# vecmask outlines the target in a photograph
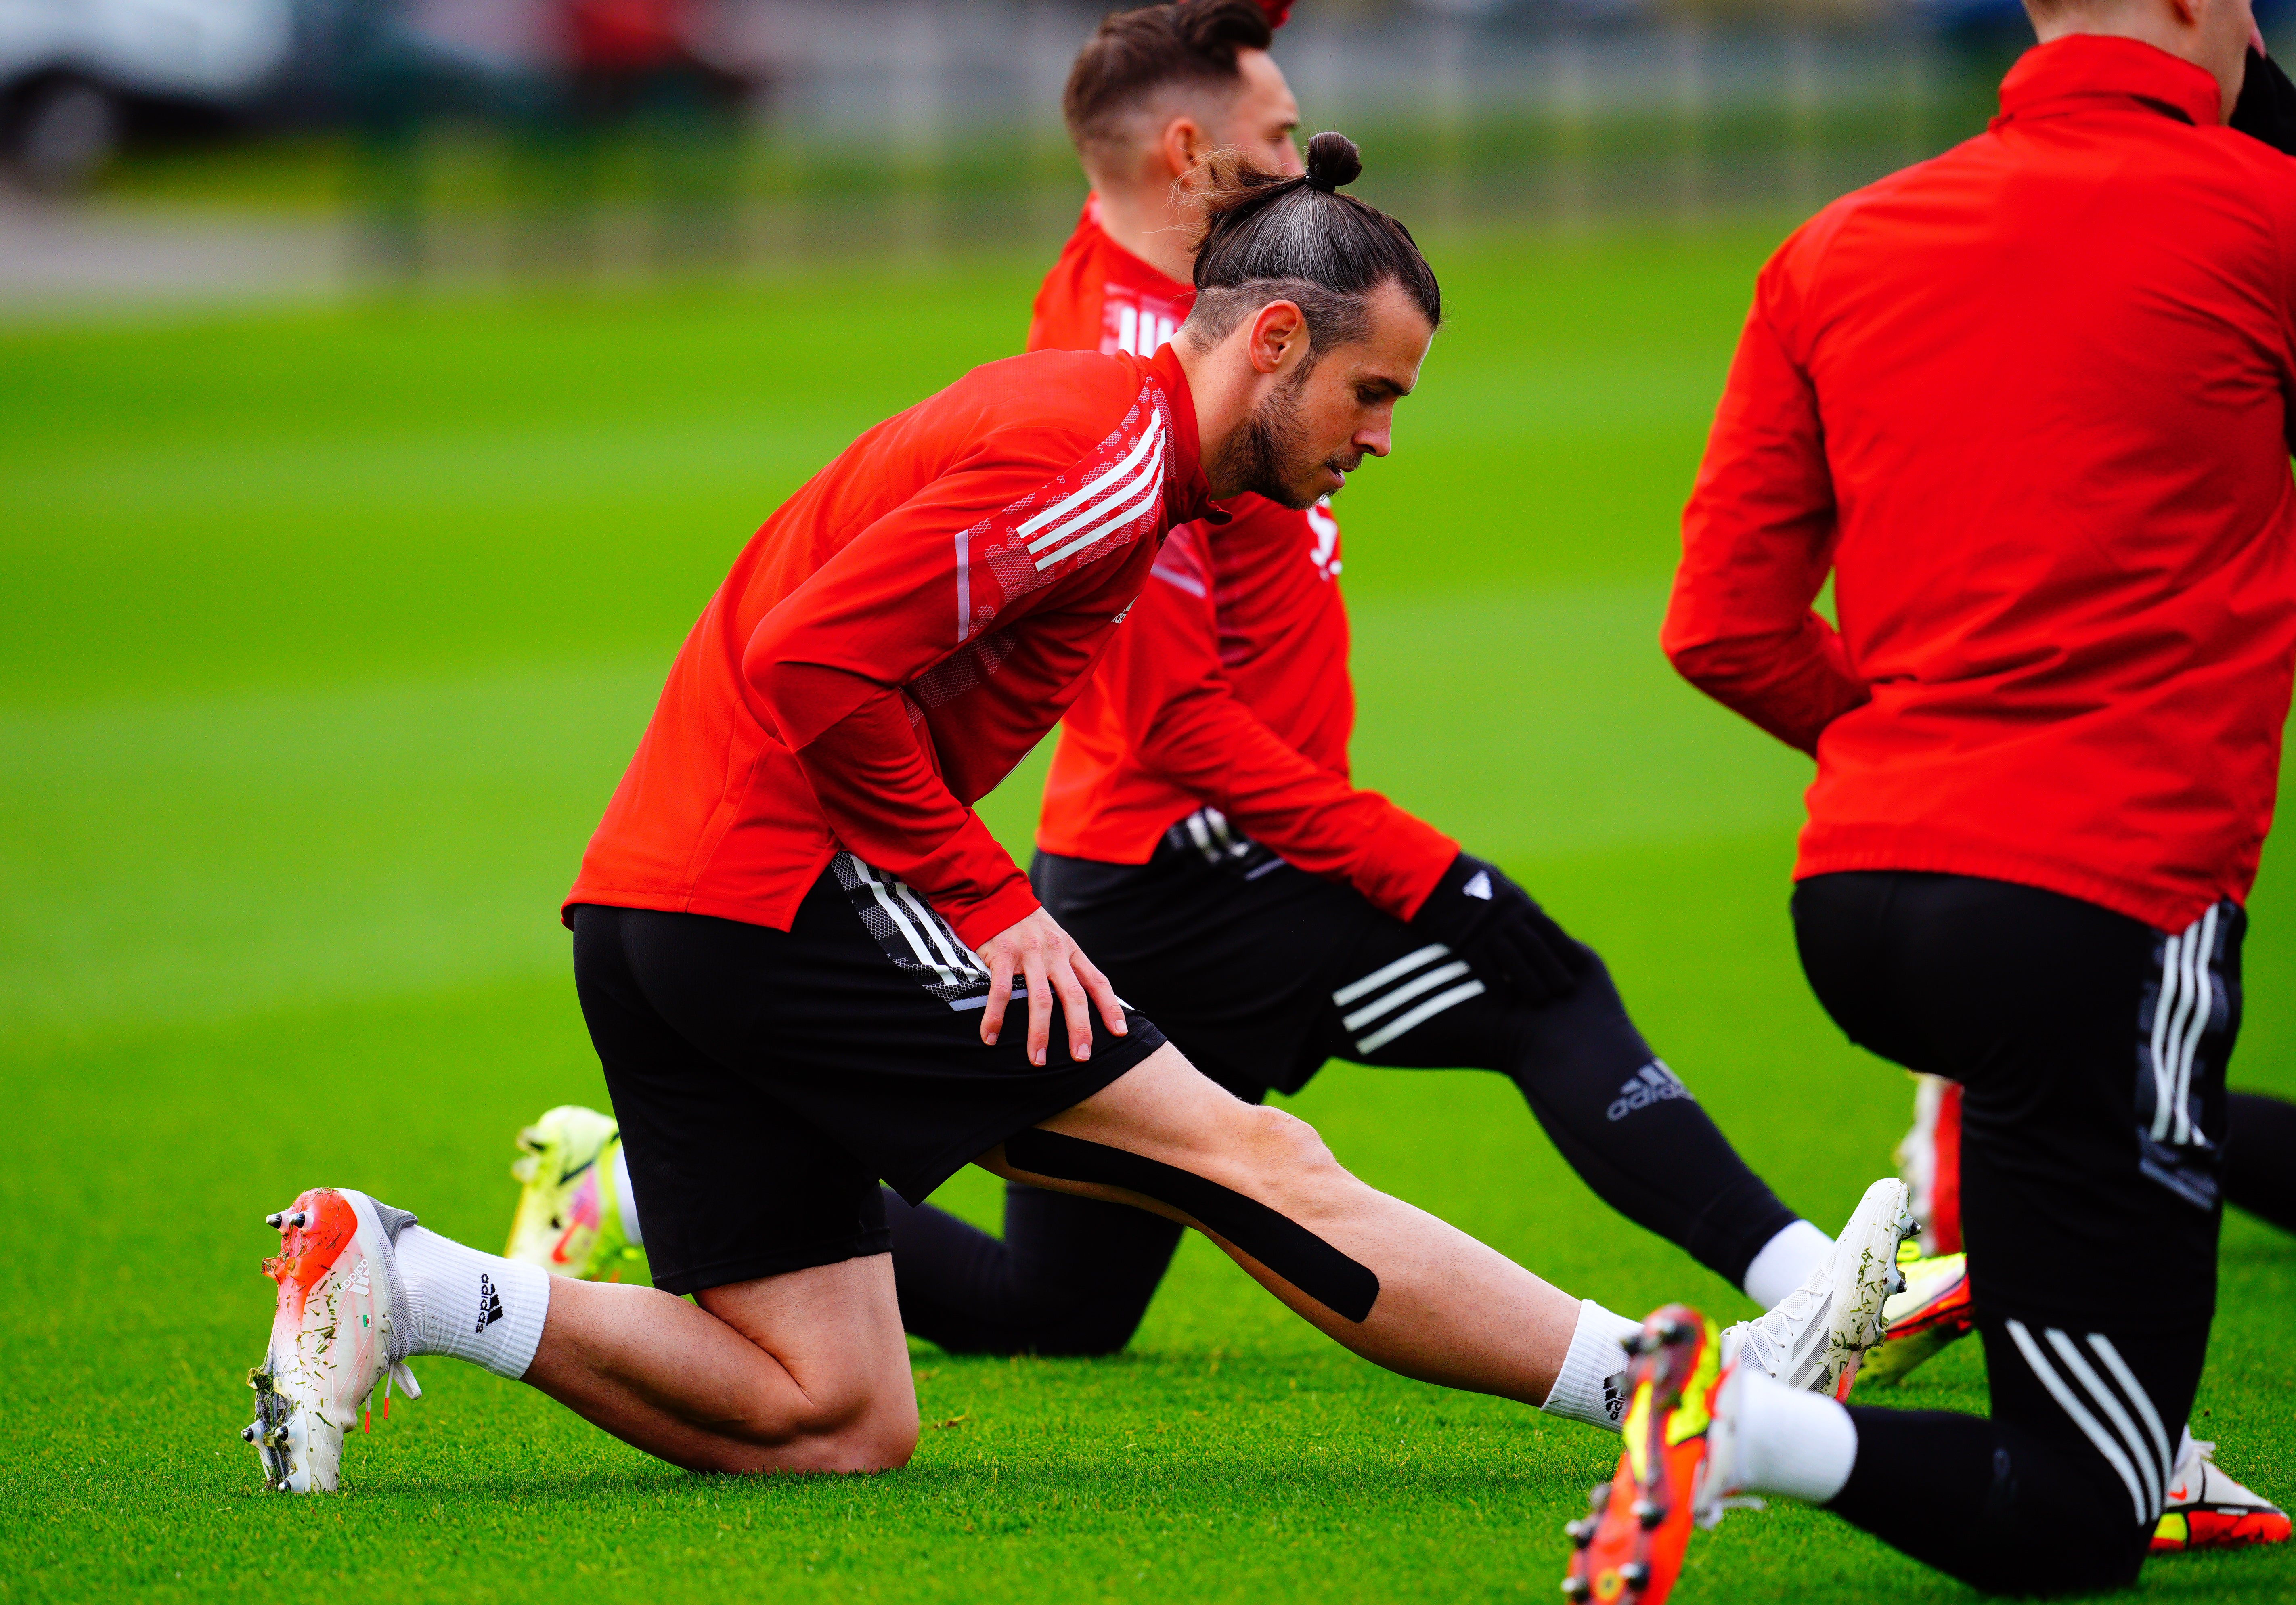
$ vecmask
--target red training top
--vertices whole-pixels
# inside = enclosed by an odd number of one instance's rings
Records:
[[[1168,526],[1210,512],[1189,390],[1177,359],[1044,352],[990,364],[865,433],[781,507],[748,544],[683,645],[649,728],[593,839],[568,901],[709,914],[783,929],[839,847],[914,886],[974,948],[1037,909],[1026,879],[969,806],[993,788],[1061,717],[1139,593]]]
[[[2296,163],[2219,122],[2218,85],[2205,70],[2132,39],[2074,35],[2028,53],[2007,76],[1989,132],[1833,204],[1792,235],[1764,268],[1685,522],[1685,552],[1662,639],[1677,667],[1710,694],[1818,759],[1796,875],[1865,869],[1948,872],[2050,888],[2176,930],[2221,897],[2245,898],[2271,819],[2296,631],[2287,399],[2296,371]],[[1835,571],[1840,633],[1809,610],[1830,567]]]
[[[1037,841],[1046,851],[1121,864],[1145,863],[1167,828],[1207,803],[1296,867],[1345,882],[1399,919],[1414,913],[1459,850],[1456,842],[1349,779],[1348,745],[1354,718],[1347,617],[1340,591],[1340,530],[1326,502],[1301,512],[1249,495],[1223,504],[1234,517],[1214,535],[1200,524],[1177,528],[1160,553],[1140,602],[1063,723],[1046,790]],[[1146,353],[1168,341],[1192,306],[1193,291],[1117,245],[1099,225],[1096,201],[1091,201],[1037,298],[1029,345]]]

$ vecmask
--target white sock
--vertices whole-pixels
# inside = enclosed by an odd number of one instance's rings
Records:
[[[1569,1349],[1542,1412],[1617,1431],[1625,1405],[1624,1373],[1628,1361],[1622,1344],[1639,1331],[1642,1323],[1620,1316],[1591,1300],[1583,1300]]]
[[[394,1322],[393,1359],[438,1354],[472,1362],[500,1376],[518,1380],[530,1366],[543,1331],[549,1298],[549,1274],[540,1268],[472,1249],[416,1224],[401,1230],[394,1244],[398,1273],[407,1298],[406,1320]]]
[[[1767,1311],[1786,1298],[1832,1251],[1835,1241],[1808,1220],[1798,1220],[1776,1232],[1752,1259],[1746,1271],[1742,1289],[1749,1298]]]
[[[1735,1420],[1736,1462],[1734,1480],[1741,1488],[1824,1504],[1842,1490],[1854,1466],[1857,1447],[1856,1426],[1844,1406],[1829,1396],[1797,1389],[1753,1367],[1742,1367],[1734,1374],[1738,1395]]]
[[[623,1232],[630,1246],[643,1250],[644,1245],[636,1204],[627,1162],[624,1144],[618,1140],[614,1145],[612,1183],[616,1202]]]

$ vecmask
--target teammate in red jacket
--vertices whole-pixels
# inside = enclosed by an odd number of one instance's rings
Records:
[[[1673,1372],[1698,1322],[1672,1311],[1631,1376],[1653,1381],[1652,1423],[1685,1450],[1627,1468],[1574,1579],[1601,1594],[1603,1568],[1650,1547],[1622,1506],[1717,1502],[1741,1487],[1817,1501],[1906,1552],[1988,1590],[2076,1592],[2129,1583],[2179,1479],[2179,1434],[2201,1376],[2215,1294],[2226,1062],[2239,1026],[2243,907],[2270,816],[2296,641],[2296,498],[2288,458],[2296,368],[2296,165],[2227,127],[2254,26],[2246,0],[2028,0],[2044,42],[2010,71],[1988,133],[1833,204],[1789,239],[1763,270],[1688,511],[1665,649],[1693,683],[1817,760],[1792,907],[1804,965],[1822,1003],[1854,1040],[1898,1062],[1963,1083],[1962,1220],[1992,1419],[1844,1407],[1731,1375],[1716,1389]],[[1811,608],[1831,571],[1839,626]],[[2142,1267],[2136,1278],[2098,1278],[2105,1263]],[[1669,1572],[1679,1545],[1642,1562]]]
[[[1546,997],[1530,974],[1516,979],[1459,916],[1512,908],[1527,926],[1538,918],[1529,900],[1443,832],[1349,780],[1348,746],[1355,719],[1338,521],[1327,498],[1302,510],[1251,495],[1224,504],[1228,522],[1183,524],[1163,545],[1141,599],[1063,722],[1044,799],[1032,878],[1049,908],[1201,1069],[1247,1101],[1299,1089],[1331,1056],[1389,1066],[1478,1066],[1508,1073],[1589,1185],[1628,1216],[1669,1237],[1767,1307],[1786,1297],[1832,1249],[1828,1234],[1793,1216],[1737,1158],[1702,1108],[1636,1030],[1598,957],[1539,920],[1537,929],[1579,974]],[[1078,57],[1066,109],[1096,191],[1036,299],[1029,346],[1150,354],[1185,319],[1193,296],[1184,239],[1170,229],[1176,194],[1212,145],[1296,168],[1295,109],[1253,8],[1193,4],[1113,15]],[[1178,1239],[1171,1223],[1072,1197],[1009,1187],[1002,1242],[935,1208],[888,1200],[903,1314],[909,1330],[957,1352],[1108,1353],[1122,1347],[1137,1326]]]

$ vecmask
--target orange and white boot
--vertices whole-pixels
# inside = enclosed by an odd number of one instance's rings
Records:
[[[1712,1401],[1727,1372],[1722,1362],[1722,1337],[1714,1322],[1689,1306],[1671,1304],[1652,1314],[1629,1345],[1623,1454],[1612,1480],[1590,1491],[1592,1512],[1567,1527],[1576,1549],[1562,1588],[1568,1599],[1602,1605],[1660,1605],[1679,1573],[1693,1523],[1710,1526],[1720,1518],[1721,1503],[1702,1496],[1709,1480]]]
[[[2214,1443],[2193,1440],[2188,1431],[2184,1435],[2178,1462],[2166,1491],[2163,1511],[2149,1546],[2154,1553],[2246,1547],[2289,1541],[2292,1519],[2284,1511],[2238,1483],[2213,1463]]]
[[[333,1492],[338,1486],[343,1439],[378,1386],[393,1382],[411,1398],[420,1391],[404,1363],[406,1298],[393,1253],[393,1241],[416,1218],[351,1190],[323,1188],[306,1191],[266,1222],[281,1233],[281,1251],[262,1267],[279,1287],[267,1355],[247,1378],[256,1395],[256,1419],[241,1435],[258,1451],[267,1489],[297,1493]]]

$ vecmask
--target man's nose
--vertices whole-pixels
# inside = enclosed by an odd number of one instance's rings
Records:
[[[1391,426],[1383,424],[1360,430],[1353,437],[1352,443],[1361,450],[1373,456],[1384,457],[1390,454],[1391,442]]]

